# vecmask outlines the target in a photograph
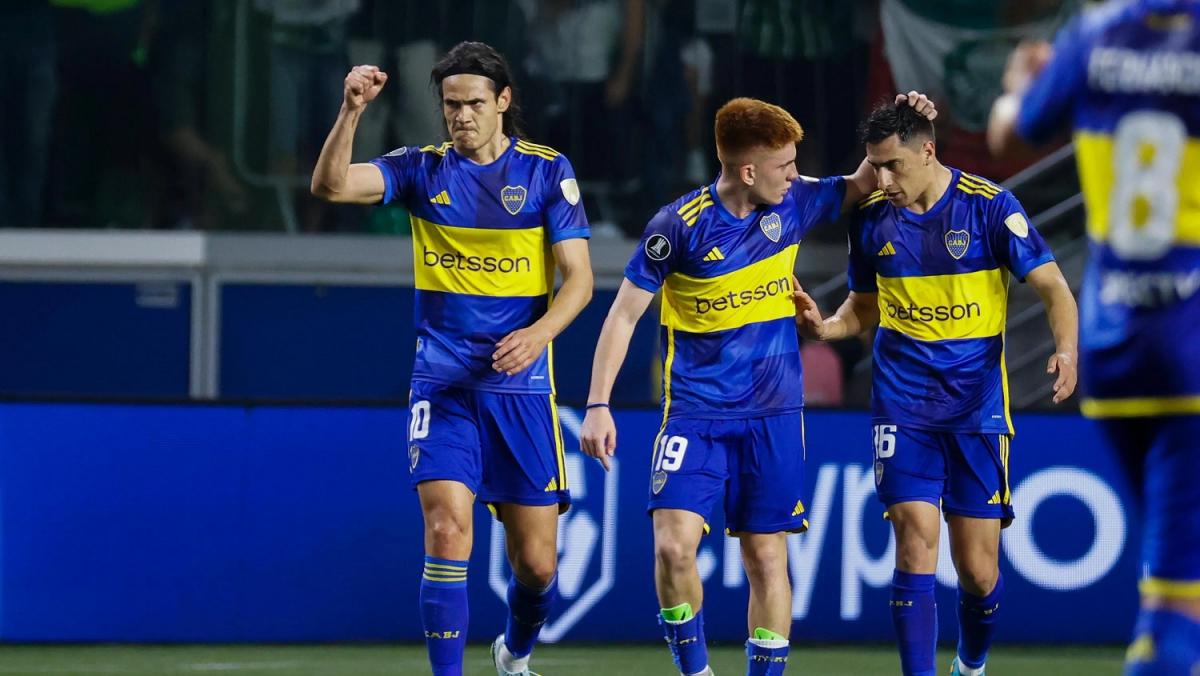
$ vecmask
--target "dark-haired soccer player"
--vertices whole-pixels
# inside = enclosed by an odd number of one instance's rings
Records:
[[[663,383],[663,423],[653,449],[649,505],[653,520],[660,620],[677,667],[685,676],[710,673],[703,630],[701,581],[696,566],[696,552],[714,506],[722,499],[729,533],[739,538],[751,592],[748,617],[747,673],[757,676],[783,673],[788,654],[792,596],[788,577],[786,534],[806,530],[801,367],[793,302],[795,257],[802,237],[816,224],[831,220],[874,186],[866,164],[854,176],[813,179],[799,177],[794,162],[803,131],[795,119],[780,107],[747,97],[727,102],[716,114],[715,135],[721,171],[715,182],[691,191],[660,210],[649,222],[602,329],[594,360],[588,408],[581,435],[583,451],[607,465],[616,448],[616,428],[607,403],[636,322],[662,288]],[[936,115],[927,99],[912,92],[906,105]]]
[[[417,345],[410,398],[409,457],[412,483],[419,495],[424,517],[426,559],[421,584],[421,614],[434,675],[460,676],[468,624],[466,577],[472,542],[472,504],[481,499],[505,525],[509,558],[514,572],[508,591],[509,617],[506,630],[492,645],[498,674],[528,674],[529,655],[556,594],[557,517],[570,504],[561,435],[555,404],[550,344],[591,299],[592,278],[587,245],[589,230],[572,167],[561,153],[521,138],[511,74],[502,56],[484,43],[464,42],[451,49],[434,67],[430,78],[438,88],[451,143],[398,149],[368,163],[350,164],[353,135],[363,110],[379,93],[388,77],[375,66],[356,66],[345,79],[344,103],[319,158],[312,182],[313,193],[330,201],[356,203],[402,202],[412,215],[416,301]],[[555,267],[563,274],[563,285],[550,303]]]
[[[941,514],[948,523],[952,558],[959,576],[958,609],[960,636],[952,674],[981,675],[1000,612],[1003,583],[998,566],[1000,532],[1013,518],[1007,474],[1012,433],[1003,350],[1009,275],[1030,282],[1045,304],[1056,347],[1047,371],[1056,374],[1053,401],[1058,404],[1070,396],[1076,384],[1077,314],[1074,298],[1049,249],[1011,193],[983,179],[943,165],[937,160],[933,124],[904,106],[886,105],[873,110],[860,131],[879,188],[858,205],[850,230],[849,296],[833,316],[823,320],[810,296],[798,291],[797,307],[802,330],[815,339],[836,340],[879,326],[874,347],[872,423],[877,492],[896,533],[896,558],[891,605],[904,675],[934,675],[937,639],[935,579]]]
[[[1078,170],[1085,198],[1090,254],[1082,290],[1083,414],[1100,420],[1101,430],[1122,456],[1144,502],[1143,555],[1145,576],[1140,585],[1141,610],[1127,659],[1126,675],[1200,674],[1200,352],[1193,337],[1200,320],[1200,3],[1193,0],[1144,0],[1096,9],[1079,17],[1061,31],[1052,50],[1046,43],[1024,45],[1014,54],[1005,77],[1006,95],[995,103],[988,137],[996,151],[1047,140],[1057,132],[1073,126]]]

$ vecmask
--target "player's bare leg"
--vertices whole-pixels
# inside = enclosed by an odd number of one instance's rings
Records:
[[[653,514],[655,549],[655,578],[659,601],[662,608],[671,608],[687,602],[695,611],[702,607],[703,588],[696,564],[698,545],[703,534],[704,520],[700,515],[686,510],[658,509]]]
[[[998,519],[975,518],[957,515],[948,515],[947,520],[951,553],[958,576],[960,586],[966,591],[977,596],[985,596],[993,590],[999,578],[999,570],[998,566],[1001,523]]]
[[[959,634],[958,651],[952,671],[954,675],[977,676],[982,674],[998,620],[1003,583],[998,566],[1001,524],[1000,520],[951,515],[947,517],[951,552],[959,581],[957,612],[959,620]]]
[[[906,572],[920,574],[934,574],[937,566],[941,517],[940,510],[936,506],[924,501],[915,501],[895,504],[888,507],[888,517],[892,524],[896,535],[896,568]]]
[[[741,545],[743,561],[750,587],[750,598],[748,610],[747,673],[754,676],[782,674],[788,660],[792,596],[787,566],[787,548],[786,533],[743,533],[738,535]]]
[[[559,511],[559,505],[534,506],[510,504],[497,505],[497,510],[505,528],[508,560],[518,581],[532,587],[545,587],[555,578],[557,565],[557,535]]]
[[[418,487],[424,522],[425,560],[420,596],[421,613],[432,671],[435,676],[460,676],[468,627],[467,567],[473,539],[472,507],[475,496],[463,483],[439,480],[423,482]]]
[[[418,490],[424,522],[425,554],[440,558],[464,560],[468,559],[472,549],[473,537],[473,523],[472,512],[475,496],[464,484],[453,481],[429,481],[419,485]]]
[[[696,563],[697,549],[704,531],[704,519],[698,513],[676,509],[658,509],[653,512],[655,547],[655,579],[660,608],[660,620],[677,667],[684,675],[711,673],[708,667],[706,646],[704,641],[702,611],[703,589]]]
[[[495,506],[499,518],[504,523],[508,558],[513,574],[509,584],[507,598],[509,611],[506,629],[493,643],[492,653],[498,674],[531,674],[528,667],[531,654],[540,629],[546,620],[557,595],[557,530],[559,511],[558,505],[533,506],[509,504]]]
[[[744,533],[738,535],[741,545],[743,561],[750,587],[750,597],[748,611],[748,630],[752,636],[756,628],[763,628],[785,637],[789,636],[791,619],[791,589],[787,566],[787,545],[785,533],[766,534]]]
[[[888,511],[896,536],[896,567],[892,584],[891,611],[896,632],[902,670],[905,676],[925,676],[934,674],[936,669],[937,621],[935,595],[935,581],[940,529],[940,509],[935,505],[920,500],[889,505]]]

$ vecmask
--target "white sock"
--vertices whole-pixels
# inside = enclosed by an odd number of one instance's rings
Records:
[[[959,671],[962,676],[981,676],[984,672],[984,664],[977,668],[972,668],[965,665],[960,657],[957,659],[958,663],[958,667]]]
[[[518,658],[512,655],[502,640],[498,654],[498,661],[500,666],[506,671],[513,673],[521,673],[528,669],[531,654]]]
[[[747,640],[752,644],[763,648],[772,649],[784,648],[789,646],[789,640],[774,640],[750,638]]]
[[[714,676],[714,673],[711,668],[706,666],[704,670],[695,674],[689,675],[687,676]]]

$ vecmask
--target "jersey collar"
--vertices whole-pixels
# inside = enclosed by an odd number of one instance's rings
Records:
[[[903,220],[918,223],[924,223],[937,218],[950,202],[961,175],[960,171],[952,167],[946,167],[951,171],[952,175],[951,180],[948,184],[947,188],[931,208],[925,212],[920,214],[913,212],[906,208],[896,208]]]
[[[766,207],[762,205],[758,205],[744,218],[739,219],[728,210],[722,202],[717,192],[717,183],[719,179],[719,174],[717,178],[708,188],[712,197],[713,207],[722,221],[727,224],[737,226],[743,226],[748,225],[765,212]]]
[[[518,140],[516,137],[509,136],[510,143],[495,160],[487,164],[478,164],[459,154],[452,143],[447,152],[448,156],[452,154],[457,166],[472,171],[484,171],[499,166],[513,152]]]

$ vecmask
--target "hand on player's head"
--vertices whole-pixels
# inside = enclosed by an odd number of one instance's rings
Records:
[[[347,76],[344,83],[344,102],[347,108],[354,110],[363,107],[375,99],[387,81],[387,74],[374,65],[360,65],[354,67]]]
[[[907,93],[897,94],[894,101],[896,105],[906,103],[929,120],[932,121],[936,119],[938,112],[934,103],[925,94],[912,90]]]

